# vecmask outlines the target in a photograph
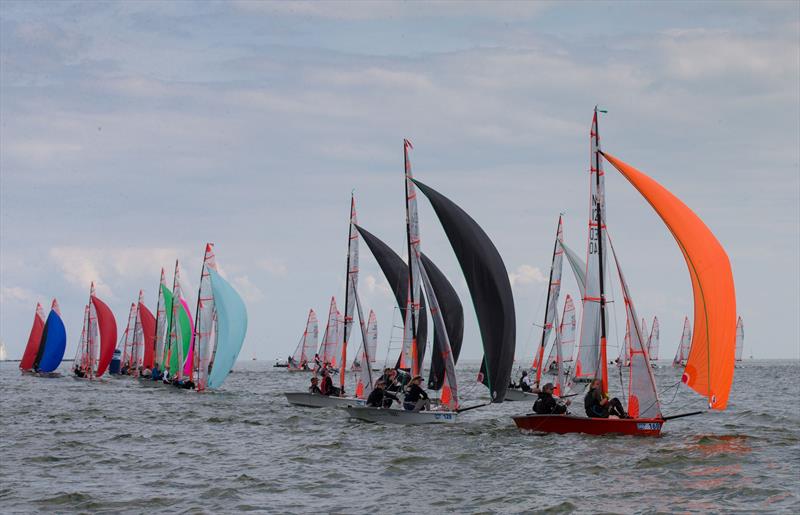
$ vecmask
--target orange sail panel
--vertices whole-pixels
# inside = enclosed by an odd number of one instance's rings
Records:
[[[670,230],[685,258],[691,278],[693,287],[695,328],[691,348],[682,379],[689,387],[708,398],[709,408],[722,410],[726,408],[734,373],[736,321],[736,305],[734,281],[728,256],[716,237],[699,217],[679,199],[658,183],[638,170],[605,152],[604,157],[627,178],[652,206]]]

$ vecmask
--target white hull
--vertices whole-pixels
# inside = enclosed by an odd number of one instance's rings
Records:
[[[354,407],[349,405],[346,410],[351,417],[366,421],[381,423],[413,424],[452,423],[456,421],[458,413],[450,411],[424,411],[416,412],[399,409],[391,409],[375,408],[363,406]]]
[[[312,394],[305,392],[284,392],[288,402],[293,405],[299,406],[321,408],[330,407],[363,406],[366,400],[354,398],[326,396],[317,394]]]
[[[509,388],[506,392],[505,401],[528,401],[532,402],[536,400],[537,394],[525,392],[521,390],[517,389],[511,389]]]

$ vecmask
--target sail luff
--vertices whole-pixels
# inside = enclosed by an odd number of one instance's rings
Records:
[[[340,388],[344,388],[346,376],[347,352],[348,343],[350,338],[354,312],[355,297],[358,286],[359,260],[359,247],[358,232],[356,228],[357,222],[354,193],[351,193],[350,217],[348,228],[348,245],[346,269],[346,277],[344,323],[342,339],[342,346],[340,360]]]

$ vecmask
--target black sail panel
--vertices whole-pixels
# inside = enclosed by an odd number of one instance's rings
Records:
[[[380,239],[362,227],[357,225],[356,227],[378,263],[394,294],[401,314],[405,321],[405,311],[407,300],[408,274],[408,267],[399,255]],[[426,306],[424,295],[420,294],[420,312],[417,327],[417,337],[418,359],[421,364],[425,354],[427,334],[427,325]]]
[[[453,286],[441,271],[423,252],[421,258],[440,308],[448,338],[450,343],[454,364],[458,361],[463,339],[464,327],[464,316],[462,304]],[[430,372],[428,384],[428,388],[432,390],[438,390],[442,388],[445,367],[445,363],[441,356],[442,338],[438,331],[434,330],[434,338]]]
[[[482,340],[486,365],[486,377],[493,402],[503,402],[509,384],[515,349],[516,326],[514,301],[506,267],[498,251],[483,229],[464,211],[449,199],[415,179],[414,182],[430,201],[445,231],[465,276],[476,312]]]

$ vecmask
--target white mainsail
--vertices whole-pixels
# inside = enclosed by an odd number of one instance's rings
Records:
[[[142,324],[142,313],[139,307],[144,305],[144,295],[142,290],[140,290],[138,300],[136,304],[136,311],[132,345],[132,352],[131,365],[134,369],[134,376],[138,378],[140,369],[144,364],[145,343],[144,332]]]
[[[87,366],[86,373],[89,378],[95,377],[99,360],[100,345],[99,338],[99,330],[97,322],[97,315],[96,308],[91,298],[95,296],[96,292],[94,282],[92,282],[90,288],[89,311],[89,316],[87,330],[87,347],[88,355],[86,359]]]
[[[205,251],[198,294],[195,325],[195,345],[193,369],[197,371],[197,376],[195,381],[197,390],[201,391],[206,388],[211,368],[216,340],[214,328],[215,322],[215,305],[211,282],[210,270],[217,270],[216,260],[212,243],[207,243]]]
[[[653,323],[651,327],[651,331],[648,340],[648,355],[651,361],[656,361],[658,360],[660,344],[660,332],[658,318],[654,317]]]
[[[292,363],[288,364],[290,368],[301,369],[310,361],[310,357],[317,347],[319,330],[317,318],[313,309],[310,309],[304,331],[301,337],[297,347],[293,355],[293,359],[294,367]]]
[[[123,353],[121,363],[124,366],[132,367],[132,364],[134,332],[136,321],[136,305],[132,303],[129,311],[129,315],[127,325],[122,337]]]
[[[561,283],[563,256],[563,250],[560,244],[563,239],[563,230],[562,217],[559,215],[557,230],[556,241],[554,242],[553,253],[551,264],[549,286],[545,316],[539,348],[536,352],[532,367],[536,370],[536,375],[535,384],[538,386],[540,382],[543,367],[541,366],[544,356],[544,351],[556,317],[557,306]]]
[[[403,340],[403,349],[401,357],[401,368],[410,368],[413,375],[418,375],[420,358],[417,354],[418,349],[417,334],[420,306],[420,271],[421,265],[419,256],[421,251],[419,247],[420,239],[416,189],[412,180],[413,178],[409,156],[409,149],[414,149],[409,140],[404,139],[405,188],[406,194],[406,216],[409,277],[407,291],[407,299],[405,313]]]
[[[601,356],[601,324],[606,324],[601,318],[601,291],[600,284],[605,278],[605,260],[601,260],[600,247],[606,241],[601,241],[599,233],[605,234],[605,226],[598,226],[600,220],[605,225],[606,214],[602,160],[598,157],[600,150],[600,144],[597,125],[597,110],[595,110],[590,135],[590,213],[588,228],[587,254],[582,318],[575,376],[581,378],[600,377],[605,358]],[[604,267],[601,271],[601,261]]]
[[[350,219],[349,223],[347,263],[346,272],[346,286],[344,320],[344,325],[341,338],[342,342],[341,349],[338,354],[340,370],[340,386],[344,387],[346,374],[347,352],[348,344],[351,338],[356,293],[358,288],[359,260],[359,237],[357,227],[357,218],[356,214],[354,193],[351,193]]]
[[[165,342],[168,335],[166,334],[167,328],[167,313],[166,300],[164,294],[166,287],[165,272],[162,266],[158,292],[158,296],[156,318],[155,351],[154,362],[157,367],[163,371],[165,367],[165,362],[164,358],[165,352]]]
[[[575,345],[576,319],[575,308],[571,296],[567,293],[559,326],[560,330],[559,336],[561,352],[561,361],[564,365],[565,373],[568,368],[567,363],[572,363]],[[545,366],[545,370],[549,370],[553,367],[557,360],[556,351],[556,346],[553,345],[548,356]]]

